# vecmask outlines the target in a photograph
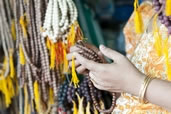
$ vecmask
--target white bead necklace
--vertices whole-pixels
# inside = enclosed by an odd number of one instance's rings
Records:
[[[67,37],[68,31],[71,25],[77,20],[78,14],[77,9],[73,1],[71,0],[49,0],[48,6],[46,11],[45,18],[44,22],[43,27],[44,30],[42,34],[44,37],[48,37],[51,41],[55,43],[59,39],[65,39]]]

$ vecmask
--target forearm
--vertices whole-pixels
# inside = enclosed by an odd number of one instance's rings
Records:
[[[157,105],[162,107],[170,111],[171,111],[171,82],[161,80],[157,79],[153,79],[155,80],[152,80],[148,87],[146,91],[145,98],[150,102]]]
[[[150,103],[155,104],[164,108],[168,110],[169,111],[171,111],[171,82],[166,81],[158,79],[153,79],[149,84],[146,91],[145,95],[145,99],[147,99]],[[136,96],[139,96],[140,89],[144,80],[145,76],[144,74],[139,74],[136,79],[132,80],[132,82],[130,82],[130,86],[131,87],[127,88],[126,92],[130,93]]]

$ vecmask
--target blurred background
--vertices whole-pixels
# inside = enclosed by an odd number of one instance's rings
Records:
[[[122,53],[123,54],[125,54],[125,44],[123,32],[123,29],[125,25],[133,11],[133,6],[134,0],[75,0],[75,2],[77,6],[79,14],[79,19],[80,25],[86,38],[87,38],[89,42],[97,46],[99,46],[99,44],[103,44]],[[142,1],[143,0],[139,0],[140,4]]]

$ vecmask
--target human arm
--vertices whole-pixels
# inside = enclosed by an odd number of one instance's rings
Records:
[[[84,58],[77,53],[75,55],[77,60],[81,65],[82,66],[90,71],[90,76],[94,85],[99,89],[104,90],[106,90],[112,92],[126,92],[134,95],[137,96],[139,95],[139,92],[145,77],[146,76],[136,69],[136,68],[126,57],[122,55],[117,52],[105,47],[101,46],[100,51],[106,56],[114,61],[113,63],[107,64],[102,64],[91,61]],[[171,111],[171,97],[170,99],[171,93],[171,82],[165,81],[159,79],[155,79],[150,82],[150,83],[145,94],[145,98],[151,103],[155,104],[164,108],[170,111]]]

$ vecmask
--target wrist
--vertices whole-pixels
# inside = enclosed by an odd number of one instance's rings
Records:
[[[124,92],[130,93],[131,94],[137,96],[139,95],[139,92],[143,82],[144,82],[145,76],[145,75],[139,72],[140,73],[136,74],[136,76],[132,79],[130,81],[130,78],[127,82],[126,86],[124,88]]]

